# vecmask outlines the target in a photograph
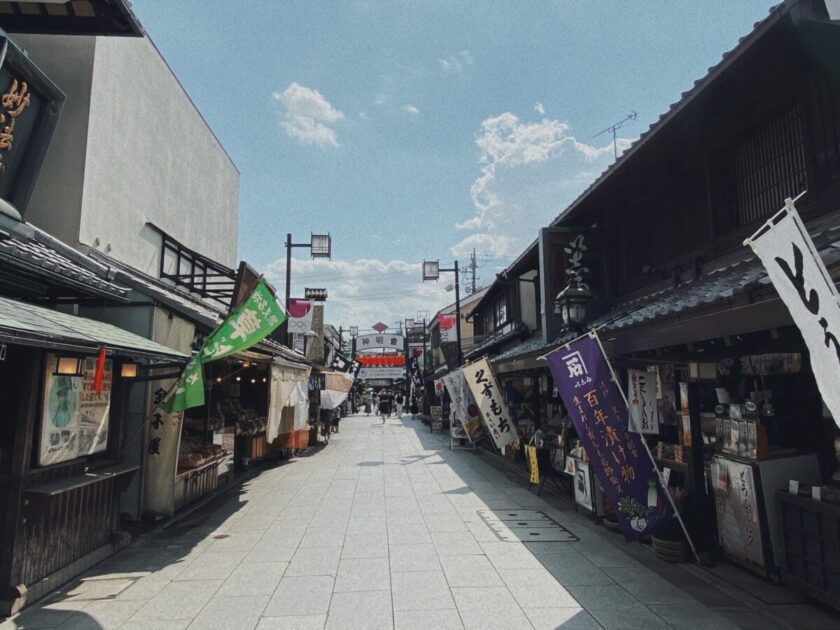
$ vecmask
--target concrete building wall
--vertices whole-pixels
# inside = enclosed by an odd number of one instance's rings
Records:
[[[26,36],[20,39],[32,58],[69,96],[33,198],[32,221],[74,246],[96,248],[150,275],[159,275],[160,236],[146,224],[153,223],[190,248],[233,268],[237,260],[239,174],[232,162],[151,41],[146,38]]]
[[[30,57],[66,95],[67,99],[24,218],[73,247],[79,247],[82,195],[86,158],[91,83],[95,46],[93,37],[14,35],[13,39],[26,50]]]

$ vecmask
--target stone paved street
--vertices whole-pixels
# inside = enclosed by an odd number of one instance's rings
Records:
[[[519,478],[489,465],[489,455],[448,449],[448,440],[430,433],[419,421],[391,419],[385,428],[377,418],[357,416],[343,419],[340,432],[327,447],[266,471],[176,525],[145,537],[44,601],[3,624],[0,628],[122,629],[357,629],[470,629],[709,628],[840,628],[833,618],[794,599],[771,607],[762,604],[760,588],[772,587],[749,577],[757,590],[749,595],[695,567],[662,566],[642,545],[624,546],[620,538],[563,504],[560,510],[529,492]],[[573,542],[503,542],[478,515],[482,507],[498,515],[510,509],[538,510],[558,521],[580,540]],[[649,567],[669,571],[667,580]]]

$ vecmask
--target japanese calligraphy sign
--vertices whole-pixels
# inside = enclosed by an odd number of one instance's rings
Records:
[[[530,484],[539,485],[540,483],[540,474],[537,453],[537,447],[532,445],[524,445],[530,475],[529,480]]]
[[[477,405],[485,425],[496,447],[501,450],[508,444],[517,441],[518,437],[516,428],[513,424],[503,393],[496,378],[489,361],[485,358],[461,368],[470,390]]]
[[[628,372],[628,390],[629,430],[636,433],[659,434],[659,411],[657,399],[657,382],[656,373],[631,368]]]
[[[628,431],[628,412],[618,384],[613,381],[611,372],[596,337],[591,334],[558,349],[548,356],[548,362],[556,385],[589,457],[594,472],[617,511],[622,530],[627,541],[637,540],[656,530],[660,522],[671,517],[672,511],[667,496],[658,481],[658,475],[638,435]]]
[[[469,390],[465,377],[461,369],[457,369],[443,376],[443,380],[450,396],[455,417],[463,424],[464,431],[471,442],[476,442],[484,433],[483,428],[480,421],[477,422],[470,417],[469,408],[471,402]]]
[[[809,350],[813,372],[824,402],[838,425],[840,425],[840,299],[831,278],[793,204],[789,203],[744,244],[749,245],[762,261],[773,284],[802,335]]]
[[[169,411],[179,411],[204,404],[203,365],[247,349],[260,341],[277,328],[286,318],[286,313],[264,281],[260,279],[250,296],[241,306],[231,312],[221,325],[207,337],[197,355],[190,361],[176,386],[175,393],[168,405]]]
[[[112,377],[112,365],[110,360],[105,361],[102,391],[97,393],[94,387],[94,380],[96,369],[96,357],[88,357],[84,359],[82,376],[54,375],[57,356],[51,353],[46,356],[45,365],[43,411],[38,459],[39,465],[48,465],[103,451],[107,448]]]
[[[404,336],[395,334],[375,333],[377,334],[369,334],[361,335],[356,338],[356,348],[358,353],[369,349],[380,348],[387,348],[396,349],[400,351],[404,350]]]

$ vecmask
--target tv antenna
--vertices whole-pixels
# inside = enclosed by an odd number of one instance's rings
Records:
[[[622,127],[631,120],[636,120],[637,116],[637,112],[631,111],[624,119],[608,127],[596,134],[593,138],[600,136],[608,132],[612,131],[614,154],[616,161],[617,159],[617,130]]]

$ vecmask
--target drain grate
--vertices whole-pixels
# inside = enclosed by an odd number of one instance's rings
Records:
[[[576,542],[580,539],[570,531],[543,512],[536,510],[502,510],[481,509],[477,510],[479,516],[500,540],[508,542]]]

